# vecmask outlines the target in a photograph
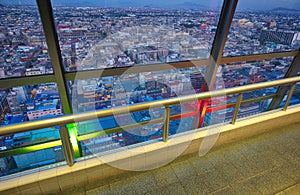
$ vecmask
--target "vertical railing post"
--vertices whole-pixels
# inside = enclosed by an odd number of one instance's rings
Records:
[[[239,93],[236,103],[233,116],[232,120],[232,124],[235,124],[238,114],[239,110],[242,100],[242,98],[243,94],[241,93]]]
[[[166,142],[167,142],[168,138],[169,130],[170,114],[170,108],[169,106],[165,106],[164,114],[164,118],[163,133],[163,141]]]
[[[286,102],[284,106],[283,110],[286,111],[288,106],[293,94],[296,84],[297,83],[293,83],[288,95]]]
[[[61,142],[62,140],[62,145],[64,153],[65,159],[68,165],[71,166],[74,164],[74,155],[69,135],[68,130],[65,126],[66,125],[62,125],[61,127],[60,125],[60,131],[59,129],[60,136]]]

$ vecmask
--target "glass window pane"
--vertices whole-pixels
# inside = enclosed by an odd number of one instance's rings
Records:
[[[124,139],[122,135],[122,133],[113,133],[115,134],[103,135],[105,136],[100,136],[85,140],[81,141],[80,142],[81,149],[82,153],[82,156],[94,155],[95,154],[102,152],[108,151],[114,149],[121,148],[119,147],[124,146]]]
[[[230,101],[230,99],[227,99],[228,108],[226,109],[222,108],[224,104],[216,105],[212,108],[214,108],[212,112],[207,112],[205,115],[204,121],[203,125],[206,126],[223,123],[224,122],[231,122],[233,117],[235,106],[235,104],[231,105],[230,103],[235,103],[237,98],[234,98],[234,101]],[[249,103],[245,103],[241,104],[238,114],[237,118],[243,118],[261,113],[267,111],[268,108],[270,103],[271,103],[272,99],[270,99],[272,98],[256,102]]]
[[[299,1],[291,1],[287,2],[279,1],[272,1],[271,6],[269,1],[257,1],[259,0],[252,1],[242,0],[238,2],[237,9],[232,22],[231,27],[224,50],[223,56],[237,56],[266,53],[298,50],[300,45],[300,32],[299,25],[300,23],[299,12],[293,9],[300,6]],[[291,9],[285,9],[289,6]],[[286,7],[284,8],[278,8],[280,7]]]
[[[4,89],[0,92],[1,104],[0,102],[1,116],[1,126],[9,125],[42,119],[56,117],[62,115],[63,113],[60,102],[56,83],[47,83],[45,84],[17,87]],[[13,149],[17,152],[31,151],[31,146],[35,144],[35,148],[38,148],[38,144],[54,142],[53,143],[58,146],[42,150],[38,150],[34,149],[34,152],[10,156],[4,155],[6,156],[1,159],[6,163],[2,171],[2,175],[5,175],[22,171],[42,166],[48,164],[59,162],[64,160],[63,153],[61,148],[56,141],[60,139],[59,131],[59,127],[52,127],[30,131],[2,136],[0,136],[0,153]]]
[[[63,161],[64,159],[62,150],[60,144],[56,141],[60,140],[59,127],[51,127],[42,129],[0,136],[0,154],[2,158],[0,161],[6,162],[5,166],[1,169],[2,175],[5,175],[22,171],[57,162]],[[0,126],[11,125],[24,122],[56,117],[63,115],[63,112],[60,101],[59,94],[56,83],[47,83],[43,84],[0,89],[0,120],[1,124]],[[45,143],[51,144],[51,148],[41,150],[37,149],[32,149],[31,146],[35,145],[35,148],[38,148],[38,144],[43,144]],[[5,155],[4,158],[1,153],[5,153],[11,151],[18,152],[18,155],[9,156]],[[25,151],[34,151],[30,153],[19,154]],[[52,144],[56,145],[54,148]]]
[[[51,147],[46,149],[38,150],[31,152],[23,154],[8,156],[0,158],[0,180],[2,175],[3,176],[4,176],[16,173],[20,173],[21,174],[12,175],[12,177],[18,176],[23,174],[35,172],[39,172],[41,167],[42,168],[47,168],[45,169],[49,168],[44,166],[47,165],[53,164],[53,166],[57,166],[59,164],[56,164],[65,160],[64,157],[63,151],[61,146],[54,146],[56,147]]]
[[[75,113],[107,109],[148,102],[171,98],[173,97],[193,94],[201,92],[205,84],[204,79],[204,74],[207,68],[205,67],[197,67],[138,73],[138,74],[125,73],[119,76],[95,78],[72,81],[68,83],[72,92],[71,96],[73,109]],[[161,105],[161,108],[152,108],[148,110],[124,114],[120,115],[116,113],[112,116],[88,121],[78,123],[78,135],[85,139],[80,142],[84,155],[102,152],[121,147],[147,141],[162,137],[163,124],[158,122],[151,124],[138,125],[137,127],[132,127],[133,124],[164,118],[164,110]],[[195,102],[191,102],[180,105],[170,106],[171,116],[176,116],[175,118],[171,118],[169,136],[192,129],[192,124],[195,113],[197,107]],[[175,115],[189,113],[182,118]],[[103,130],[109,130],[108,134],[104,134]],[[125,127],[131,124],[131,128]]]
[[[298,104],[300,103],[300,83],[298,83],[295,88],[293,94],[289,103],[289,106],[293,105]],[[282,107],[282,109],[285,104],[288,96],[288,94],[286,94],[283,99],[284,100],[280,103],[280,107]],[[288,86],[291,87],[291,85]],[[286,92],[289,93],[289,92],[290,91]]]
[[[56,140],[60,139],[59,131],[59,127],[48,127],[50,128],[46,128],[38,130],[30,131],[26,132],[18,133],[11,135],[2,136],[3,146],[6,149],[13,149],[27,146],[42,143]]]
[[[258,114],[264,111],[264,109],[267,109],[266,103],[268,103],[265,101],[261,101],[259,102],[255,102],[246,104],[242,104],[239,110],[238,117],[238,118],[242,118],[257,114]]]
[[[72,105],[74,113],[104,109],[114,107],[158,100],[170,98],[182,95],[194,94],[203,91],[205,83],[204,75],[207,67],[203,67],[197,67],[177,69],[173,69],[164,71],[146,72],[130,74],[125,72],[125,73],[119,76],[103,77],[72,81],[68,83],[71,90]],[[171,110],[172,114],[180,113],[175,105]]]
[[[225,88],[229,88],[239,86],[256,83],[275,80],[282,79],[285,75],[291,64],[293,60],[293,57],[287,57],[283,58],[279,58],[256,61],[241,62],[226,64],[221,66],[222,79],[224,80]]]
[[[297,83],[291,99],[289,105],[293,105],[298,104],[300,103],[300,82],[298,83]],[[298,76],[300,76],[300,72],[298,72]],[[285,104],[285,99],[284,102]]]
[[[163,130],[163,123],[155,123],[157,124],[145,125],[141,126],[138,128],[124,129],[124,131],[116,131],[115,133],[111,133],[99,136],[96,136],[92,138],[81,141],[80,142],[81,147],[83,156],[90,155],[94,155],[101,152],[105,152],[114,149],[135,144],[162,138]],[[170,123],[169,132],[170,140],[172,135],[178,134],[187,131],[191,129],[193,120],[194,117],[190,117],[177,120],[171,120]]]
[[[221,109],[215,110],[212,112],[206,112],[203,123],[204,128],[206,126],[217,124],[220,124],[224,122],[229,122],[231,120],[232,116],[233,108],[230,108],[226,109]]]
[[[148,6],[148,2],[131,2],[119,1],[115,3],[94,1],[92,5],[78,6],[72,3],[62,7],[60,3],[53,1],[55,19],[64,65],[67,71],[121,67],[129,67],[144,64],[151,64],[180,61],[194,59],[208,58],[211,48],[217,26],[220,9],[222,1],[203,2],[203,6],[197,3],[194,4],[170,2],[166,5],[159,4]]]
[[[29,76],[45,74],[53,74],[52,65],[49,56],[46,42],[38,11],[37,6],[23,6],[5,5],[0,7],[0,47],[0,78]]]

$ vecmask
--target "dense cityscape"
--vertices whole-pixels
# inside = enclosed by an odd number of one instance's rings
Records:
[[[172,9],[145,7],[133,8],[67,7],[53,7],[54,17],[65,71],[79,71],[87,70],[138,66],[192,60],[207,59],[210,54],[220,14],[218,10]],[[129,72],[120,76],[105,77],[82,80],[76,80],[68,83],[72,90],[70,95],[74,113],[96,110],[143,102],[163,99],[203,91],[205,87],[205,82],[204,78],[206,67],[199,67],[174,69],[156,72],[148,72],[133,74]],[[50,74],[54,74],[37,7],[31,6],[8,6],[0,5],[0,79]],[[298,50],[300,45],[300,12],[276,9],[269,11],[237,12],[234,17],[222,56],[237,56],[276,52]],[[0,89],[0,125],[6,125],[63,115],[63,110],[60,102],[58,89],[56,83],[47,83],[39,85],[25,86]],[[231,87],[279,79],[284,77],[293,60],[292,56],[284,58],[226,64],[222,64],[218,71],[218,79],[220,83],[216,84],[215,89]],[[125,133],[117,133],[82,141],[81,146],[83,155],[91,154],[161,137],[162,124],[145,126],[142,130],[136,129],[133,134]],[[17,155],[12,158],[0,158],[0,174],[4,175],[21,169],[62,161],[63,157],[61,147],[43,150],[47,155],[38,152],[34,159],[24,159],[24,155]],[[36,131],[11,135],[0,137],[0,151],[33,144],[45,141],[59,139],[58,128],[49,128]],[[128,122],[128,117],[115,119],[112,117],[81,123],[78,128],[78,135],[86,134],[92,131],[111,128],[120,125],[124,125],[122,121]],[[193,120],[187,119],[170,121],[170,134],[190,130]],[[134,113],[129,119],[134,123],[162,117],[163,112],[159,111]],[[240,116],[246,116],[263,111],[267,107],[267,102],[258,102],[241,108]],[[246,94],[246,99],[274,93],[276,88]],[[192,106],[172,107],[171,114],[177,114],[193,110]],[[233,109],[228,109],[226,115],[222,120],[230,120]],[[227,96],[227,102],[234,102],[236,98]],[[203,125],[207,125],[211,123],[208,116]]]

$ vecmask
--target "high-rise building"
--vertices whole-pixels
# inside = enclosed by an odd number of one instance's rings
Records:
[[[21,114],[21,110],[18,100],[17,95],[18,95],[16,91],[10,91],[7,96],[7,99],[10,111],[12,115],[19,115]]]
[[[202,90],[206,82],[205,81],[204,75],[200,72],[193,72],[192,74],[191,72],[190,78],[191,80],[191,84],[195,91],[198,91]]]
[[[74,71],[72,70],[76,70],[76,47],[75,43],[72,43],[71,46],[71,55],[70,70]]]
[[[261,33],[260,37],[260,41],[263,42],[271,42],[288,45],[292,45],[293,41],[293,39],[296,34],[295,32],[278,31],[270,30],[263,30]]]
[[[2,123],[4,119],[5,115],[8,110],[7,92],[6,90],[2,90],[1,92],[0,90],[0,123]]]

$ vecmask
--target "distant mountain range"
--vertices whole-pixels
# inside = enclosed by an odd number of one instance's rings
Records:
[[[54,0],[53,2],[52,0],[53,5],[62,6],[67,6],[65,5],[74,6],[91,6],[112,7],[146,7],[161,8],[182,9],[196,9],[205,10],[210,9],[209,7],[199,3],[188,2],[178,3],[179,4],[173,3],[166,3],[162,2],[158,3],[146,1],[140,0],[142,1],[131,0],[133,1],[124,1],[114,0],[106,1],[101,3],[92,1],[84,1],[68,3],[61,1]],[[216,9],[216,6],[213,8]]]
[[[146,0],[96,0],[98,1],[90,0],[78,0],[74,1],[66,0],[51,0],[53,6],[80,6],[111,7],[137,7],[160,8],[183,9],[187,9],[210,10],[220,10],[221,6],[221,2],[216,0],[209,3],[204,0],[189,0],[185,1],[177,0],[167,0],[163,1],[155,0],[150,1]],[[0,6],[3,5],[36,5],[36,0],[20,0],[16,1],[6,0],[0,0],[1,2]],[[299,13],[300,10],[296,9],[292,9],[281,7],[280,7],[274,9],[268,10],[276,13]],[[242,10],[250,10],[254,11],[257,9],[251,8],[239,8]],[[261,10],[267,10],[266,8]]]
[[[203,5],[203,4],[196,3],[190,2],[183,2],[185,3],[175,4],[172,6],[171,4],[170,6],[175,8],[190,9],[208,9],[208,7]]]

